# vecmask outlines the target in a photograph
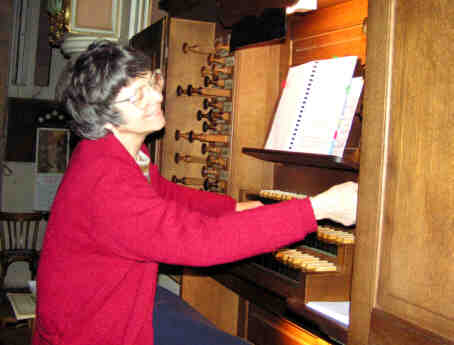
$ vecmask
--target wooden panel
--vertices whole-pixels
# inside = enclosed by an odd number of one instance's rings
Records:
[[[367,16],[367,0],[352,0],[325,7],[313,12],[309,12],[300,18],[293,18],[290,22],[290,33],[293,43],[292,65],[298,65],[316,59],[320,59],[331,58],[337,56],[358,55],[363,64],[365,61],[365,53],[366,39],[363,30],[363,24],[364,20]]]
[[[206,55],[191,53],[184,54],[182,48],[184,43],[199,46],[200,51],[210,51],[214,49],[215,27],[213,23],[176,19],[170,19],[167,76],[165,111],[167,123],[161,145],[162,153],[160,166],[162,175],[170,180],[173,174],[179,177],[201,177],[202,164],[175,163],[174,159],[175,153],[188,154],[195,156],[202,156],[200,141],[191,143],[184,139],[175,140],[174,134],[177,129],[183,132],[193,130],[198,133],[203,131],[201,123],[196,120],[196,111],[202,108],[203,98],[198,96],[177,96],[176,91],[178,84],[185,88],[190,84],[196,87],[202,86],[201,68],[206,64]],[[221,329],[231,334],[237,334],[238,316],[239,299],[237,295],[206,275],[193,271],[188,271],[183,274],[181,294],[182,298]]]
[[[454,7],[449,0],[418,0],[411,3],[399,2],[395,4],[395,33],[393,65],[393,76],[391,88],[391,116],[385,197],[387,206],[384,211],[383,240],[380,253],[382,257],[377,304],[386,311],[450,339],[454,339],[454,267],[452,263],[454,242],[453,230],[454,224],[454,120],[452,112],[454,88],[451,74],[454,70],[452,41],[454,37],[453,23]]]
[[[49,28],[49,24],[48,13],[46,7],[44,6],[44,2],[41,3],[39,18],[38,35],[36,55],[36,61],[34,77],[34,85],[41,86],[48,86],[49,83],[51,64],[52,49],[50,45],[48,36],[50,31]]]
[[[296,65],[319,59],[326,59],[336,57],[353,55],[358,56],[362,63],[365,63],[366,49],[366,38],[363,32],[362,25],[356,25],[348,28],[320,35],[313,36],[309,36],[305,39],[295,40],[293,47],[293,59],[292,64]]]
[[[369,341],[369,345],[388,345],[401,344],[424,345],[430,344],[433,345],[453,345],[454,342],[448,340],[440,337],[435,334],[393,316],[380,310],[374,309],[372,315],[372,326]]]
[[[226,26],[230,26],[247,16],[255,16],[259,15],[267,8],[281,8],[293,2],[289,0],[256,0],[240,1],[222,0],[218,0],[218,11],[222,19],[223,24]],[[352,0],[317,0],[317,5],[318,9],[349,1]],[[182,2],[177,0],[177,4]]]
[[[431,333],[454,340],[454,314],[453,297],[454,266],[452,266],[454,189],[453,140],[454,124],[451,112],[453,85],[449,80],[454,66],[451,60],[453,32],[452,18],[454,9],[451,1],[415,1],[411,3],[391,1],[371,2],[368,28],[368,64],[360,174],[359,211],[351,317],[351,344],[395,344],[441,343],[439,338],[426,335]],[[374,307],[372,321],[369,315]]]
[[[112,15],[113,5],[112,0],[97,0],[97,6],[93,6],[92,2],[88,0],[76,0],[76,12],[74,13],[75,19],[76,17],[75,23],[77,27],[82,27],[98,29],[105,30],[113,30]]]
[[[12,20],[12,6],[13,2],[11,0],[7,1],[2,1],[0,4],[0,14],[3,19],[0,23],[0,41],[5,41],[9,42],[10,38],[11,38]],[[5,55],[3,56],[9,56],[7,55],[9,54]],[[3,65],[7,65],[6,63]],[[2,54],[4,53],[3,51]]]
[[[387,63],[391,49],[391,10],[389,1],[370,1],[367,35],[368,39],[367,52],[367,61],[368,65],[366,77],[367,81],[364,96],[364,118],[362,128],[359,196],[358,219],[356,226],[355,259],[352,286],[352,297],[350,309],[350,322],[349,345],[363,345],[368,343],[370,320],[375,295],[377,250],[381,221],[379,215],[382,211],[382,190],[385,177],[383,169],[385,159],[384,154],[386,138],[385,128],[388,116],[386,99],[390,74],[390,67]]]
[[[231,156],[232,160],[229,184],[229,194],[238,199],[240,189],[253,189],[270,188],[272,184],[272,164],[244,155],[241,151],[243,147],[263,147],[267,136],[269,125],[274,114],[279,95],[280,77],[279,68],[281,53],[281,49],[286,46],[279,45],[273,45],[243,49],[236,52],[235,57],[234,113]]]
[[[368,343],[371,315],[375,296],[377,252],[379,233],[381,225],[382,200],[383,184],[386,177],[383,170],[385,162],[384,152],[386,141],[387,106],[388,83],[391,71],[388,63],[392,45],[391,34],[391,12],[390,1],[370,1],[368,24],[368,33],[366,82],[364,96],[364,119],[362,125],[362,132],[360,162],[358,218],[355,235],[355,257],[352,284],[352,295],[350,313],[349,345],[363,345]]]
[[[199,275],[193,272],[186,272],[183,276],[183,282],[181,292],[182,298],[218,327],[229,334],[236,335],[238,330],[239,297],[229,289],[223,286],[215,280],[207,276]]]
[[[328,345],[329,343],[317,336],[287,320],[275,316],[252,304],[251,304],[249,309],[248,332],[248,340],[250,340],[256,345]]]
[[[191,164],[183,163],[175,164],[174,157],[176,153],[202,156],[201,145],[198,141],[191,143],[184,139],[175,140],[175,130],[186,132],[192,130],[198,133],[202,132],[202,123],[197,121],[196,116],[197,111],[202,108],[203,98],[198,96],[177,96],[176,90],[179,84],[185,88],[190,84],[198,88],[202,83],[201,68],[206,62],[206,55],[191,53],[183,54],[182,45],[187,42],[192,45],[198,45],[201,51],[208,51],[214,47],[214,37],[215,24],[206,22],[200,22],[173,18],[170,22],[169,35],[169,54],[168,58],[165,113],[167,122],[161,148],[163,153],[161,160],[161,174],[170,180],[174,174],[180,178],[184,176],[189,177],[201,177],[202,164]]]
[[[317,194],[336,184],[348,181],[357,181],[357,174],[356,172],[333,169],[310,167],[305,167],[278,165],[275,167],[274,188],[280,190],[297,192],[302,194],[311,195]]]
[[[69,13],[69,32],[77,34],[92,35],[106,37],[120,38],[121,24],[124,15],[121,0],[101,0],[97,1],[96,6],[93,6],[93,2],[89,0],[70,0],[66,2],[66,9]]]
[[[350,300],[351,271],[346,274],[309,274],[306,278],[304,302],[319,301],[346,301]]]
[[[364,18],[367,17],[367,8],[368,4],[367,0],[349,0],[335,5],[322,8],[316,11],[306,13],[305,15],[291,22],[291,39],[296,40],[313,35],[336,31],[362,24]]]
[[[2,134],[0,138],[0,163],[2,163],[3,158],[6,138],[4,137],[7,115],[7,111],[8,79],[9,57],[11,44],[10,43],[11,38],[12,20],[13,11],[12,7],[13,1],[0,1],[0,14],[2,19],[0,22],[0,54],[3,58],[2,63],[0,66],[0,130]]]

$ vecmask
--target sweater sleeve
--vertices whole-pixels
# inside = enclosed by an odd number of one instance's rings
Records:
[[[217,216],[229,212],[235,211],[236,201],[229,196],[223,195],[216,193],[198,190],[173,183],[161,176],[154,165],[150,165],[150,180],[153,187],[162,198],[169,201],[173,200],[177,202],[182,206],[208,215]]]
[[[273,250],[304,238],[306,234],[316,229],[316,223],[309,199],[289,201],[240,212],[229,212],[218,215],[208,215],[180,204],[179,198],[163,198],[161,194],[149,186],[140,175],[140,171],[126,167],[121,162],[115,161],[108,165],[115,168],[103,175],[101,173],[92,194],[92,219],[93,225],[91,235],[98,244],[100,249],[132,260],[145,261],[153,261],[172,264],[195,266],[207,266],[234,261]],[[207,193],[197,193],[193,195],[192,203],[206,203],[203,199]]]

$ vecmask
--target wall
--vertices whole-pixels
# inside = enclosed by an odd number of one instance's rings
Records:
[[[35,177],[34,168],[35,164],[30,162],[7,162],[8,167],[12,170],[11,176],[7,173],[3,175],[2,211],[21,212],[29,212],[33,211],[33,203],[34,175]],[[6,286],[11,287],[17,287],[24,286],[30,278],[28,264],[20,262],[11,265],[9,269],[5,282]],[[41,226],[38,240],[39,248],[41,246],[45,230],[45,221]]]
[[[21,212],[33,211],[34,187],[34,163],[30,162],[4,162],[9,169],[3,171],[2,192],[1,199],[2,211]],[[8,91],[8,97],[14,97],[34,99],[42,99],[49,100],[54,99],[55,87],[59,76],[67,61],[58,49],[52,49],[49,85],[45,87],[34,85],[34,68],[30,68],[26,79],[24,85],[13,85],[11,81],[12,77],[12,73],[10,72]],[[26,36],[28,38],[27,53],[24,59],[24,63],[34,67],[34,60],[36,53],[38,36],[39,14],[39,1],[34,1],[30,3],[30,10],[27,20],[28,30]],[[24,263],[16,263],[11,265],[5,282],[6,286],[24,286],[29,278],[28,265]],[[41,243],[44,233],[45,226],[43,225],[40,232],[39,243]],[[13,31],[17,24],[15,18],[11,17]]]
[[[26,52],[22,62],[29,67],[21,85],[13,85],[11,72],[8,85],[8,97],[45,100],[53,100],[55,96],[55,88],[59,77],[68,60],[64,57],[59,49],[52,49],[49,85],[44,87],[34,85],[34,69],[38,37],[40,5],[41,1],[29,1],[29,8],[26,16],[27,30],[25,34]],[[6,162],[5,163],[9,169],[4,171],[1,194],[1,211],[24,212],[33,211],[35,171],[35,162]],[[126,15],[122,16],[122,36],[129,37],[134,34],[134,30],[142,30],[141,25],[148,25],[140,20],[140,13],[136,13],[138,18],[130,16],[129,9],[134,2],[135,9],[141,4],[145,9],[147,0],[123,0],[123,8]],[[27,264],[18,263],[11,266],[6,279],[6,286],[25,286],[29,276]],[[18,24],[11,8],[9,17],[5,16],[13,23],[8,27],[16,28]],[[8,44],[4,48],[5,56],[11,52]],[[20,0],[10,0],[10,8]],[[40,242],[44,234],[44,225],[40,233]],[[14,61],[15,56],[9,55],[10,61]],[[17,37],[13,34],[12,40],[17,42]],[[6,68],[5,73],[1,72],[1,76],[5,76],[6,85]],[[158,12],[156,15],[165,15]]]
[[[5,162],[11,173],[4,171],[1,193],[1,211],[22,212],[33,211],[35,168],[35,162],[9,162]],[[55,99],[55,90],[58,78],[68,61],[62,54],[59,49],[52,49],[49,85],[45,87],[33,85],[33,73],[28,74],[24,85],[13,85],[10,78],[8,89],[8,95],[4,95],[6,101],[6,96],[31,99],[50,100]],[[40,1],[31,1],[27,19],[28,31],[26,35],[28,43],[26,55],[24,59],[26,64],[34,67],[36,54],[38,35]],[[11,265],[5,282],[7,286],[25,286],[29,276],[28,266],[22,262]],[[129,37],[134,34],[134,30],[141,30],[141,25],[147,25],[140,21],[140,13],[137,18],[133,18],[128,15],[122,17],[122,35]],[[155,22],[162,18],[167,13],[158,9],[158,0],[150,0],[151,14],[151,22]],[[128,10],[134,1],[135,7],[143,3],[143,8],[146,8],[146,0],[133,1],[124,0],[124,11]],[[7,56],[9,49],[9,44],[2,44],[1,48]],[[45,230],[45,223],[40,230],[39,243],[41,243]],[[10,19],[12,23],[5,27],[16,27],[17,23],[11,14]],[[0,72],[0,76],[5,78],[5,83],[6,87],[7,67],[4,72]],[[10,7],[19,0],[10,0]],[[137,26],[130,27],[129,21]],[[175,288],[170,281],[171,290]],[[5,19],[2,23],[8,23]],[[34,68],[30,68],[32,73]]]
[[[151,24],[155,23],[167,15],[167,12],[159,9],[159,0],[152,0],[152,9],[151,20]]]

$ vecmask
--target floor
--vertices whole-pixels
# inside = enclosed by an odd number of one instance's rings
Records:
[[[0,331],[0,345],[30,345],[31,341],[31,330],[27,327],[22,327],[18,328],[2,328]]]
[[[0,345],[30,345],[31,341],[31,330],[28,326],[28,324],[25,320],[20,322],[8,322],[4,325],[0,325]],[[0,299],[0,319],[5,321],[5,316],[8,321],[12,314],[11,311],[10,306],[6,299]]]

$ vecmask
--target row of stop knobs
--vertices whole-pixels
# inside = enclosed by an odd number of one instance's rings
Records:
[[[195,116],[198,121],[204,120],[202,127],[203,133],[197,133],[191,130],[186,132],[175,130],[175,140],[185,139],[190,143],[197,141],[203,142],[201,152],[203,156],[191,155],[177,152],[174,157],[175,164],[201,164],[201,177],[181,177],[173,176],[171,181],[185,185],[198,186],[205,190],[226,193],[229,164],[229,146],[231,129],[232,95],[233,56],[229,55],[226,47],[216,46],[216,53],[203,53],[196,45],[190,46],[186,42],[183,46],[183,51],[207,55],[207,66],[201,67],[201,75],[203,79],[203,87],[196,87],[189,85],[185,88],[179,84],[176,91],[177,96],[203,96],[203,108],[206,112],[199,110]]]

